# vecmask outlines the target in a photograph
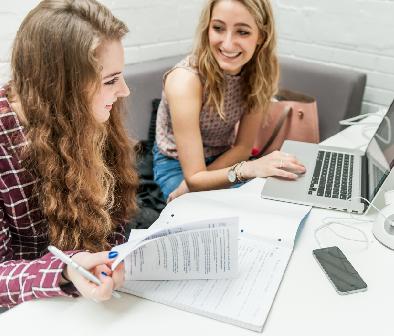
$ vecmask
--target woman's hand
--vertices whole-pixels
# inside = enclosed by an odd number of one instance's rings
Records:
[[[65,277],[72,282],[81,295],[95,301],[105,301],[111,299],[112,291],[121,287],[124,282],[124,263],[120,263],[114,271],[111,270],[111,265],[115,259],[114,257],[109,258],[109,251],[105,251],[97,253],[81,252],[74,255],[72,259],[87,270],[94,274],[103,283],[99,286],[93,283],[85,278],[73,268],[68,266],[65,269]],[[113,252],[110,256],[114,256]]]
[[[293,180],[298,178],[298,174],[303,174],[306,170],[303,164],[298,161],[295,156],[290,154],[278,151],[275,151],[256,160],[246,162],[242,167],[241,175],[245,178],[264,177],[275,176]]]
[[[184,179],[174,191],[170,193],[167,199],[167,203],[171,202],[174,199],[190,191],[185,181]]]

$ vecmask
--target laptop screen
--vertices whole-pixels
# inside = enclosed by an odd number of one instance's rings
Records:
[[[389,174],[394,164],[394,101],[385,115],[374,136],[371,140],[367,148],[366,153],[368,168],[368,188],[367,192],[368,200],[371,201]]]

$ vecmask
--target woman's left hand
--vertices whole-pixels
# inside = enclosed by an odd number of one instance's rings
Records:
[[[167,203],[171,202],[174,199],[190,191],[185,181],[184,179],[174,191],[170,193],[167,199]]]
[[[244,178],[265,177],[274,176],[292,180],[298,179],[299,174],[304,174],[306,170],[305,166],[293,155],[279,151],[275,151],[258,159],[253,161],[249,161],[242,166],[242,175]]]

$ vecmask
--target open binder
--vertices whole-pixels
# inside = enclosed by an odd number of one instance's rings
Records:
[[[194,221],[233,217],[238,217],[240,233],[238,243],[238,277],[234,279],[149,281],[127,281],[121,291],[184,310],[195,313],[255,331],[262,331],[264,325],[283,277],[294,247],[297,232],[311,208],[307,206],[277,202],[263,199],[259,196],[263,179],[255,179],[239,189],[232,189],[185,194],[169,203],[153,226],[162,228],[168,226],[180,225]]]

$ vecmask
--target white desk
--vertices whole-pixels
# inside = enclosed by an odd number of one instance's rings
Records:
[[[313,235],[316,227],[321,224],[322,218],[329,216],[349,216],[343,213],[320,209],[313,209],[297,242],[282,283],[263,331],[264,335],[380,335],[394,335],[393,313],[394,293],[394,252],[386,248],[373,238],[370,223],[363,223],[358,225],[370,238],[370,245],[367,250],[363,244],[339,240],[327,230],[320,234],[323,245],[339,245],[369,286],[368,291],[344,296],[337,294],[312,256],[311,250],[318,247]],[[32,301],[20,305],[7,312],[0,315],[0,326],[1,334],[12,331],[19,335],[95,335],[191,335],[257,335],[254,332],[129,295],[123,294],[121,299],[99,304],[82,298],[76,299],[67,299],[61,298]],[[365,143],[365,138],[354,133],[361,129],[357,126],[342,132],[325,142],[328,144],[352,147]]]

